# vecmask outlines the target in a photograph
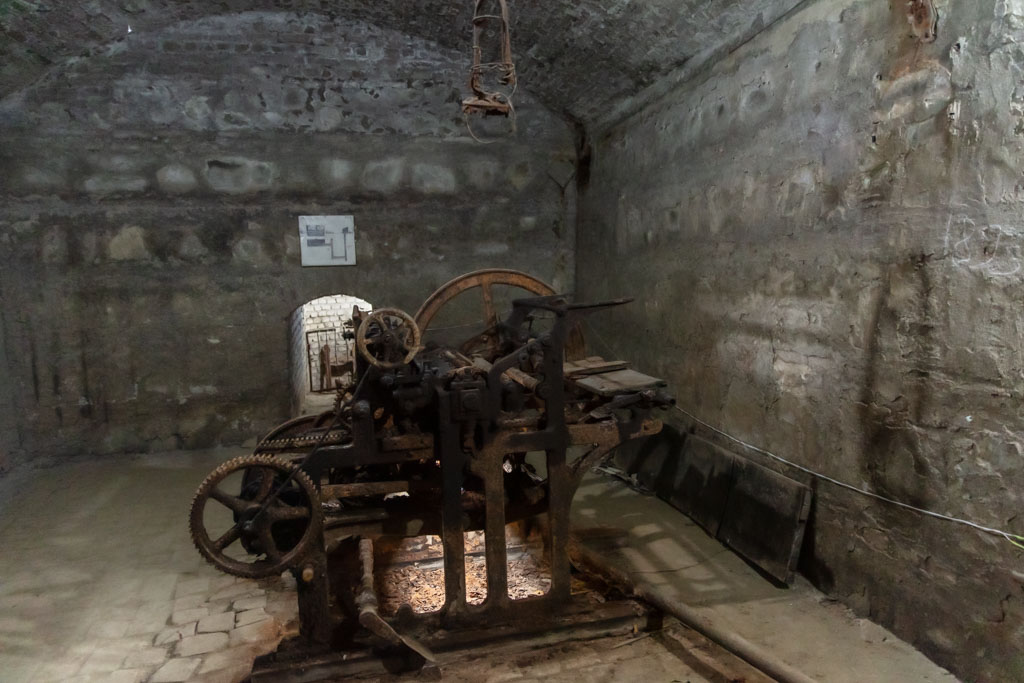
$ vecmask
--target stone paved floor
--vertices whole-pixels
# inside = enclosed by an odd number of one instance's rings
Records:
[[[221,450],[131,457],[84,458],[52,467],[19,472],[0,480],[0,682],[71,681],[151,682],[244,680],[256,655],[274,649],[281,637],[295,631],[296,606],[293,589],[284,578],[255,582],[226,576],[206,564],[191,545],[186,528],[187,508],[198,482],[220,462],[245,451]],[[790,590],[778,590],[688,520],[659,500],[638,495],[615,481],[590,475],[573,505],[575,526],[619,527],[618,541],[601,548],[614,562],[697,608],[817,679],[830,682],[902,681],[951,682],[954,678],[884,629],[856,617],[803,582]],[[445,681],[705,680],[686,652],[660,635],[616,649],[602,642],[567,646],[548,656],[457,664],[445,670]]]
[[[215,451],[83,460],[13,474],[0,483],[0,683],[47,681],[157,683],[180,681],[234,682],[246,679],[255,656],[274,649],[282,636],[295,631],[296,610],[293,589],[283,578],[258,582],[227,577],[206,564],[192,546],[186,531],[187,508],[198,482],[220,462],[246,451]],[[445,681],[575,681],[583,670],[589,680],[655,680],[706,681],[697,662],[686,663],[675,654],[670,632],[633,643],[630,637],[565,646],[554,652],[541,651],[482,663],[471,658],[445,668]]]
[[[49,469],[17,474],[0,485],[0,609],[0,680],[9,683],[25,681],[111,682],[238,681],[248,674],[255,655],[272,650],[295,615],[295,601],[283,579],[258,582],[229,577],[206,565],[192,546],[186,531],[187,508],[193,491],[205,473],[238,451],[218,451],[76,461]]]

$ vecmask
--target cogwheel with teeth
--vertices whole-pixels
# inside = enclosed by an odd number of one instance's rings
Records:
[[[226,573],[247,578],[261,578],[276,575],[297,564],[312,547],[322,529],[322,516],[318,492],[311,479],[289,462],[270,455],[252,455],[232,459],[219,466],[202,482],[193,499],[188,521],[193,543],[206,560]],[[237,477],[227,480],[240,471],[242,475],[238,483]]]

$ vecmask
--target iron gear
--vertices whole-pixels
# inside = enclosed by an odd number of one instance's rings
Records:
[[[214,566],[229,574],[245,578],[263,578],[276,575],[298,563],[321,537],[322,517],[319,493],[310,477],[287,461],[271,455],[250,455],[229,460],[218,467],[202,482],[195,494],[190,508],[189,527],[193,543],[203,557]],[[211,538],[204,515],[211,499],[232,512],[233,525],[215,539]],[[237,472],[244,473],[238,495],[223,491],[218,487],[228,476]],[[238,541],[250,557],[245,559],[228,556],[225,552]]]

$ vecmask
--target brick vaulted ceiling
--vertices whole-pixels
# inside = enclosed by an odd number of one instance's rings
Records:
[[[585,123],[605,120],[616,104],[644,90],[662,76],[683,66],[694,67],[740,44],[805,0],[509,0],[513,21],[513,46],[522,85],[555,112]],[[249,11],[316,12],[340,19],[359,19],[467,52],[468,63],[472,0],[74,0],[0,0],[0,98],[20,89],[66,61],[88,55],[126,37],[130,25],[133,32],[158,32],[181,22]]]

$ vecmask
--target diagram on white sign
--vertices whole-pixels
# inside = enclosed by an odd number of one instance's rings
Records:
[[[301,246],[302,266],[333,266],[356,265],[354,238],[354,216],[299,216],[299,230]]]

